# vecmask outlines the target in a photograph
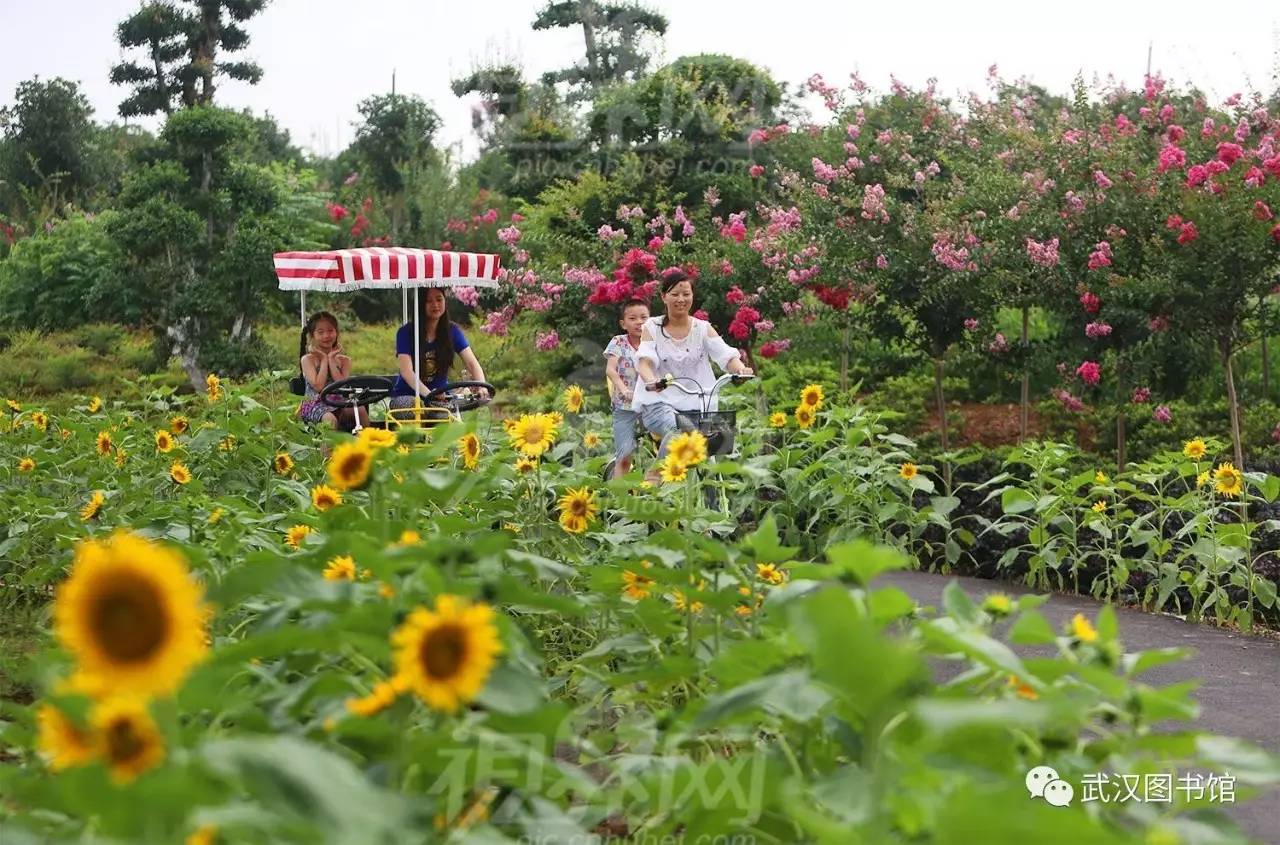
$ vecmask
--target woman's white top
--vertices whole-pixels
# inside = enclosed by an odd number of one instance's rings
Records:
[[[642,338],[646,333],[653,341],[643,341],[636,353],[637,359],[646,358],[652,363],[657,377],[668,376],[695,380],[702,390],[709,393],[714,386],[716,379],[711,367],[712,359],[723,369],[735,358],[739,357],[739,352],[717,335],[711,335],[711,325],[706,321],[691,317],[691,325],[688,336],[680,340],[674,340],[663,326],[661,317],[650,317],[642,328]],[[702,400],[697,396],[690,396],[674,386],[657,392],[646,389],[641,380],[637,383],[631,408],[636,411],[649,404],[664,403],[678,410],[702,411]],[[687,388],[694,389],[693,383],[681,382]],[[709,408],[715,411],[717,402],[713,401]]]

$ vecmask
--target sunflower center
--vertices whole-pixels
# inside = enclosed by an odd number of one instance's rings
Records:
[[[420,661],[426,675],[433,679],[448,679],[454,677],[465,660],[467,651],[465,630],[455,624],[445,624],[430,633],[424,638],[419,650]]]
[[[579,498],[574,500],[570,504],[569,509],[570,513],[576,517],[584,517],[587,510],[587,502],[583,499]]]
[[[143,662],[161,648],[169,632],[169,622],[160,594],[152,584],[132,576],[124,576],[103,591],[92,606],[90,614],[90,628],[100,649],[114,660],[127,663]]]
[[[535,443],[540,442],[543,438],[543,430],[541,426],[535,425],[531,425],[526,429],[525,436],[526,443]]]
[[[357,453],[347,457],[340,466],[340,472],[344,478],[350,478],[358,476],[364,469],[366,462],[366,457],[362,454]]]
[[[120,762],[126,762],[136,759],[145,751],[146,746],[144,740],[135,729],[131,720],[124,718],[114,719],[105,732],[105,740],[108,758],[113,761]]]

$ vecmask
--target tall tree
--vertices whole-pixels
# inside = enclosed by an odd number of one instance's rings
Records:
[[[182,0],[181,4],[164,0],[151,0],[117,27],[117,38],[122,48],[145,51],[145,60],[121,62],[113,67],[110,75],[111,83],[132,86],[132,92],[120,105],[120,114],[126,117],[159,113],[172,114],[176,108],[213,104],[217,76],[255,83],[262,77],[262,69],[254,62],[221,60],[220,55],[239,52],[249,45],[248,32],[241,25],[265,8],[267,0]]]
[[[593,0],[551,0],[536,16],[533,23],[534,30],[581,27],[584,39],[585,55],[583,63],[544,74],[543,81],[550,85],[565,83],[569,88],[568,98],[571,102],[594,98],[610,84],[637,80],[647,68],[651,55],[644,40],[664,36],[669,23],[665,17],[634,2],[612,3],[598,3]]]
[[[39,216],[41,208],[51,214],[66,203],[81,200],[91,186],[93,175],[95,126],[91,118],[92,109],[76,83],[60,78],[43,81],[37,77],[20,83],[15,91],[13,104],[0,109],[0,205],[15,217]]]

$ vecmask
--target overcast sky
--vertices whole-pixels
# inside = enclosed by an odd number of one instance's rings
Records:
[[[778,80],[794,85],[817,71],[841,85],[855,69],[876,89],[888,88],[889,73],[914,86],[936,76],[943,94],[982,90],[988,65],[996,62],[1006,79],[1024,75],[1044,86],[1063,91],[1079,71],[1089,77],[1111,73],[1136,88],[1147,65],[1148,43],[1153,45],[1152,67],[1173,81],[1192,80],[1218,99],[1240,90],[1272,91],[1280,33],[1280,3],[1245,0],[1218,6],[1197,0],[1076,0],[1072,3],[920,0],[894,3],[829,0],[649,0],[671,20],[658,62],[701,52],[729,53],[766,67]],[[533,32],[529,25],[542,0],[275,0],[249,25],[252,41],[247,52],[266,72],[257,87],[228,82],[217,95],[221,104],[272,112],[299,144],[320,153],[335,153],[351,141],[357,103],[368,95],[389,90],[394,70],[398,92],[419,94],[445,119],[441,141],[461,144],[471,153],[470,104],[451,95],[449,80],[488,60],[513,60],[531,76],[576,62],[582,54],[581,30]],[[79,80],[100,121],[113,119],[124,91],[106,80],[110,66],[122,57],[114,38],[115,25],[140,5],[138,0],[0,0],[0,103],[8,103],[18,82],[35,75]]]

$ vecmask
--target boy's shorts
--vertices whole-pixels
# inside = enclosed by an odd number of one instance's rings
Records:
[[[633,410],[617,409],[613,411],[613,420],[612,424],[615,453],[615,459],[619,461],[631,455],[636,449],[637,445],[636,432],[639,413]]]

